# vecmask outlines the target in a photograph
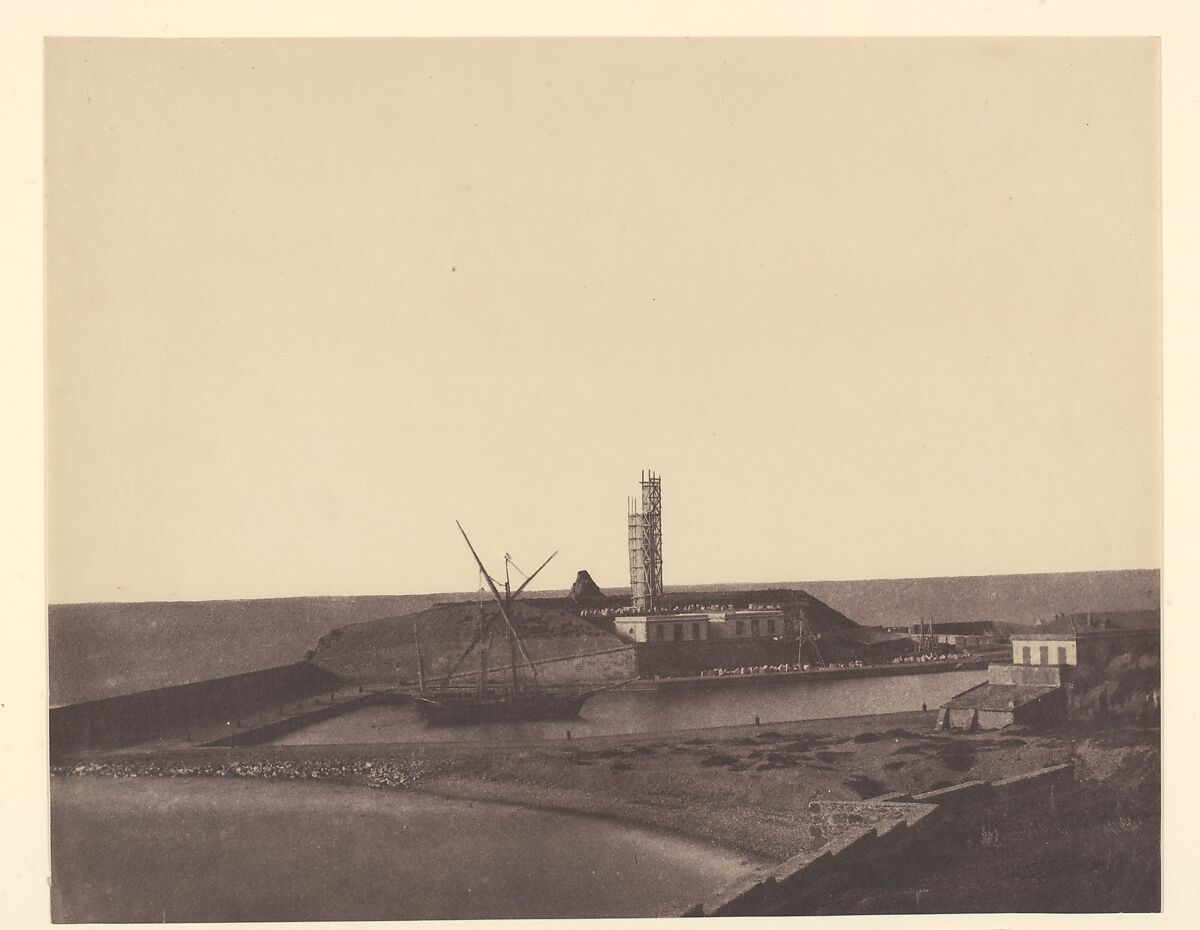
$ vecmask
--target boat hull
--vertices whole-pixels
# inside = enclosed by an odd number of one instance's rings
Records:
[[[509,697],[480,699],[460,696],[444,697],[433,695],[413,695],[425,720],[432,725],[448,725],[554,719],[572,719],[578,716],[589,695],[585,694],[567,695],[519,695],[515,698]]]

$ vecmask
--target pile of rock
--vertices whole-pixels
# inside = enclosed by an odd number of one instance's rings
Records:
[[[570,598],[577,607],[594,607],[602,604],[608,599],[585,569],[577,573],[576,578],[570,589]]]
[[[51,772],[56,775],[85,775],[134,778],[141,777],[238,777],[243,778],[335,780],[351,784],[362,784],[372,787],[400,788],[411,787],[430,769],[425,760],[346,760],[334,758],[315,760],[234,760],[196,763],[166,762],[152,759],[100,761],[52,767]]]

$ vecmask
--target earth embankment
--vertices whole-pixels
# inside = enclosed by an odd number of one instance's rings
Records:
[[[462,602],[439,605],[412,615],[386,617],[333,630],[321,637],[310,658],[313,663],[350,681],[366,683],[418,680],[419,664],[428,682],[452,675],[462,680],[477,677],[480,666],[480,633],[482,616],[489,673],[500,675],[511,669],[513,658],[504,623],[497,605]],[[622,681],[637,676],[633,647],[618,636],[588,623],[564,609],[543,607],[533,602],[517,602],[509,612],[525,650],[543,683],[601,683]],[[517,655],[518,670],[528,675],[525,657]]]

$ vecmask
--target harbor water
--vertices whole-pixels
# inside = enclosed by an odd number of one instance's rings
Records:
[[[840,717],[919,710],[923,704],[933,709],[952,696],[987,680],[986,669],[893,676],[814,680],[789,676],[748,678],[719,686],[655,691],[609,691],[596,694],[586,702],[578,719],[446,726],[426,726],[414,705],[368,706],[291,732],[270,741],[268,745],[298,745],[451,741],[506,742],[564,738],[568,729],[573,737],[643,734],[712,727]]]

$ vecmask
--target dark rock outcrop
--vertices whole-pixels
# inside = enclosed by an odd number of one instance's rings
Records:
[[[570,590],[570,597],[573,603],[580,607],[588,607],[602,605],[607,599],[587,570],[580,570]]]

